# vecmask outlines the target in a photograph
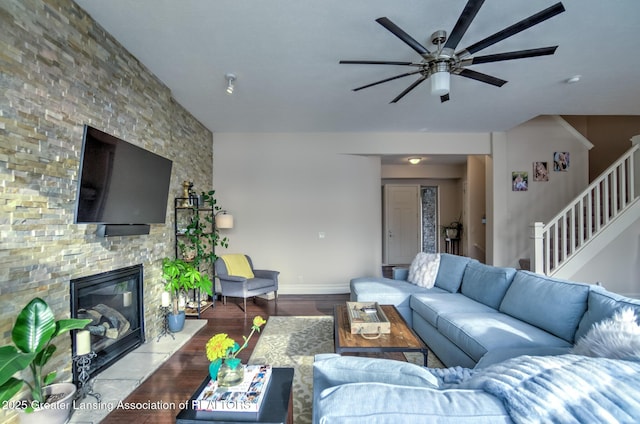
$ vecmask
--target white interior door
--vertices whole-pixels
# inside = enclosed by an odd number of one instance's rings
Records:
[[[419,214],[420,196],[420,188],[416,185],[390,185],[384,185],[384,221],[385,225],[384,232],[385,257],[384,262],[389,265],[402,264],[410,264],[420,249],[420,218]]]

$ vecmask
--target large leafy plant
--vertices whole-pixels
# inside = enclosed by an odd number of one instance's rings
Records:
[[[207,275],[201,272],[192,264],[180,259],[163,258],[163,277],[166,282],[165,289],[173,294],[173,310],[174,314],[178,314],[178,297],[181,291],[195,289],[204,291],[211,296],[213,295],[213,284]]]
[[[43,374],[44,367],[57,349],[52,342],[55,337],[71,330],[82,329],[92,321],[88,319],[64,319],[56,321],[53,312],[47,303],[40,298],[35,298],[24,307],[18,316],[11,333],[13,345],[0,347],[0,402],[4,402],[10,399],[22,389],[24,383],[29,386],[34,405],[45,402],[43,388],[53,382],[56,376],[56,371],[47,374]],[[13,377],[18,372],[28,367],[31,373],[32,382]]]
[[[210,191],[201,193],[201,197],[203,204],[198,205],[200,209],[213,211],[211,214],[201,211],[194,213],[190,222],[186,227],[185,235],[187,242],[179,242],[179,249],[184,256],[193,256],[192,262],[197,269],[201,264],[212,268],[217,256],[215,253],[215,247],[219,246],[227,248],[229,242],[227,237],[220,237],[219,229],[215,226],[215,216],[223,209],[217,203],[215,196],[215,189]]]

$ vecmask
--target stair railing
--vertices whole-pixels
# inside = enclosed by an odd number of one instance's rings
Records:
[[[531,225],[533,243],[533,247],[531,268],[534,272],[547,275],[552,275],[598,233],[608,226],[610,222],[631,205],[638,196],[635,187],[634,157],[640,146],[636,144],[608,168],[569,204],[546,224],[537,221]]]

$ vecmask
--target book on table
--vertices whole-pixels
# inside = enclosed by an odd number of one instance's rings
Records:
[[[235,386],[220,387],[217,381],[211,379],[204,387],[193,401],[193,407],[196,411],[196,415],[208,415],[220,417],[242,415],[257,416],[268,389],[272,370],[271,365],[246,365],[243,382]]]

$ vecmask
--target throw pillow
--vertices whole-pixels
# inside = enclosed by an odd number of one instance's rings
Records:
[[[612,318],[596,323],[592,327],[583,337],[579,339],[571,352],[575,354],[593,357],[602,357],[614,359],[640,360],[640,326],[636,321],[636,316],[634,310],[630,308],[625,308],[616,312]]]
[[[440,255],[420,252],[415,257],[410,267],[407,281],[418,286],[426,288],[431,288],[434,286],[438,271],[440,260]]]

